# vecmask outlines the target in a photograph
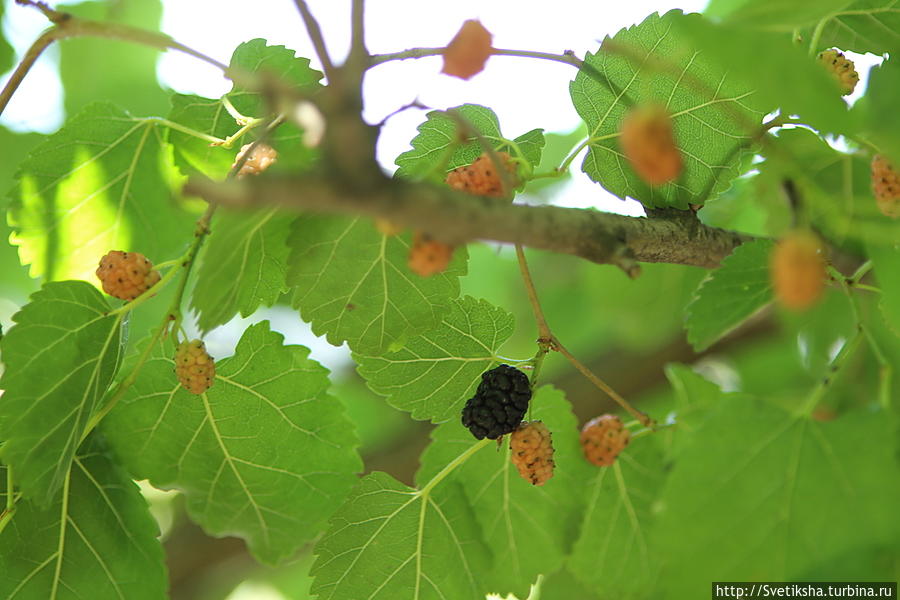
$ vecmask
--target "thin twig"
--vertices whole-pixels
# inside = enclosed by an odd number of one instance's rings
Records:
[[[634,407],[600,378],[578,360],[554,337],[552,340],[552,348],[565,356],[579,372],[580,372],[590,381],[646,427],[651,428],[655,428],[655,422],[647,415]]]
[[[575,56],[574,52],[569,51],[559,54],[512,49],[499,49],[495,48],[491,50],[493,55],[542,59],[567,64],[576,68],[581,68],[584,64],[582,60]],[[391,61],[421,58],[435,56],[440,56],[445,52],[446,47],[420,47],[398,52],[370,56],[369,66],[373,67]]]
[[[166,35],[120,24],[99,22],[82,19],[50,9],[41,3],[34,3],[29,1],[22,3],[36,7],[47,15],[56,24],[38,38],[28,50],[0,93],[0,115],[4,111],[10,100],[36,61],[47,47],[59,40],[76,37],[95,37],[119,40],[151,47],[160,50],[177,50],[214,66],[231,78],[246,83],[247,75],[176,41]]]
[[[335,68],[326,47],[322,33],[318,22],[310,10],[305,0],[295,0],[295,4],[303,20],[308,34],[325,73],[329,80],[333,82]]]
[[[537,295],[536,291],[525,256],[523,248],[519,243],[515,245],[519,267],[529,300],[535,319],[538,329],[539,339],[539,343],[547,344],[553,339],[553,335],[548,325]]]

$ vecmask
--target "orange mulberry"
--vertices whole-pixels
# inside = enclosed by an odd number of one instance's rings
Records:
[[[189,342],[185,341],[178,345],[175,356],[175,372],[182,386],[193,394],[201,394],[212,386],[215,376],[215,364],[213,358],[206,352],[205,345],[201,340],[196,339]]]
[[[158,271],[154,270],[152,262],[140,253],[113,250],[103,256],[95,273],[102,284],[104,292],[110,295],[123,300],[133,300],[157,283],[161,279]]]
[[[428,234],[421,232],[415,232],[409,254],[408,263],[411,270],[422,277],[428,277],[444,271],[448,266],[452,258],[454,250],[453,246],[433,239]]]
[[[460,30],[443,51],[444,64],[442,69],[443,73],[467,80],[482,71],[486,62],[492,53],[492,34],[477,20],[466,20]]]
[[[859,77],[854,64],[851,60],[846,58],[843,53],[835,49],[829,49],[818,54],[818,60],[832,76],[840,87],[842,95],[847,95],[852,94],[859,80]]]
[[[257,175],[261,173],[271,166],[277,160],[277,151],[269,145],[260,143],[254,150],[244,163],[238,172],[237,177],[241,178],[248,175]],[[242,146],[235,159],[231,169],[235,168],[243,157],[245,153],[249,151],[253,143]]]
[[[646,182],[653,185],[660,185],[673,181],[680,176],[683,166],[682,157],[675,140],[671,116],[666,108],[657,104],[648,104],[632,108],[624,117],[621,128],[620,143],[622,150],[635,172]]]
[[[611,466],[622,450],[628,445],[630,438],[630,432],[626,429],[618,416],[605,414],[588,421],[581,430],[580,440],[584,455],[588,461],[597,466]]]
[[[783,306],[795,310],[803,310],[813,305],[823,293],[826,275],[825,264],[822,254],[821,242],[814,234],[802,231],[795,231],[787,235],[775,246],[770,257],[770,272],[776,298]]]
[[[877,154],[872,160],[871,167],[872,188],[879,210],[885,215],[892,218],[900,218],[900,176],[887,159]]]
[[[445,182],[453,189],[471,194],[499,198],[508,196],[511,187],[518,185],[515,162],[513,163],[509,154],[497,151],[496,155],[507,174],[505,178],[499,173],[489,153],[482,153],[472,164],[456,168],[447,174]],[[507,183],[510,187],[503,184]]]
[[[540,421],[522,422],[510,437],[511,461],[517,468],[521,477],[534,485],[542,485],[553,476],[554,464],[553,456],[554,450],[552,445],[551,434],[547,427]]]

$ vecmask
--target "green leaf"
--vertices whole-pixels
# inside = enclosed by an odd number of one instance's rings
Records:
[[[778,211],[783,213],[780,227],[772,233],[779,236],[792,228],[790,210],[785,210],[788,181],[792,187],[793,196],[809,217],[811,225],[822,232],[825,237],[850,253],[864,254],[864,242],[873,241],[886,243],[897,238],[897,226],[880,213],[872,196],[870,163],[871,157],[861,153],[850,154],[837,151],[831,147],[817,134],[805,128],[782,129],[769,141],[766,161],[757,165],[760,171],[756,194],[773,214]]]
[[[538,388],[531,402],[531,419],[543,421],[553,435],[555,475],[542,486],[535,486],[521,478],[511,461],[508,443],[499,449],[480,450],[453,473],[452,478],[464,488],[485,539],[495,556],[495,567],[489,579],[490,590],[525,597],[530,583],[541,573],[551,573],[561,566],[573,538],[585,499],[583,482],[591,473],[589,464],[584,460],[578,440],[577,424],[569,403],[561,392],[551,387]],[[417,476],[419,483],[427,480],[472,444],[473,436],[458,420],[438,426],[432,433],[432,442],[421,457],[421,469]],[[439,488],[434,493],[439,497],[443,490]]]
[[[751,138],[765,111],[758,108],[750,87],[728,75],[714,54],[701,53],[674,25],[686,18],[700,19],[699,15],[682,17],[680,11],[672,11],[661,17],[654,13],[638,25],[622,30],[611,39],[605,39],[598,53],[586,55],[585,61],[596,73],[582,69],[570,84],[570,94],[577,112],[588,125],[590,144],[582,169],[589,177],[620,198],[632,197],[651,207],[672,207],[687,209],[689,204],[700,204],[728,188],[733,178],[743,173],[750,155]],[[650,102],[664,103],[672,115],[675,136],[684,160],[684,170],[677,181],[661,186],[650,186],[636,175],[620,150],[618,140],[622,120],[630,106]]]
[[[412,339],[399,351],[377,356],[354,353],[353,358],[359,365],[358,370],[373,391],[388,397],[388,403],[401,410],[409,411],[415,419],[429,419],[438,424],[459,416],[463,404],[480,381],[480,374],[498,363],[497,350],[513,334],[514,320],[511,314],[484,301],[467,296],[450,302],[450,311],[438,327],[418,337]]]
[[[894,333],[900,336],[900,276],[900,245],[880,245],[870,244],[868,249],[873,265],[878,284],[882,292],[879,304],[887,324]]]
[[[13,66],[15,57],[14,50],[2,34],[0,32],[0,72],[4,73]],[[0,21],[3,20],[4,7],[2,3],[0,3]]]
[[[0,596],[7,598],[121,600],[161,600],[167,596],[168,583],[158,527],[136,485],[106,455],[97,441],[88,441],[71,464],[71,473],[66,473],[63,488],[48,507],[42,508],[22,498],[17,502],[14,516],[0,535]],[[7,494],[5,469],[0,465],[0,490]],[[16,468],[16,479],[23,473]]]
[[[77,281],[46,283],[13,318],[16,324],[4,336],[0,348],[6,369],[0,381],[0,389],[5,390],[0,400],[0,439],[4,440],[3,461],[16,469],[16,479],[25,495],[41,507],[51,501],[65,480],[86,425],[101,405],[101,401],[116,372],[120,357],[120,318],[105,315],[110,309],[99,292],[88,283]]]
[[[159,345],[143,368],[140,377],[102,424],[113,448],[136,478],[148,478],[156,487],[181,489],[186,495],[189,514],[206,530],[215,535],[237,535],[246,539],[252,553],[262,562],[275,563],[286,558],[318,533],[327,518],[348,494],[361,467],[354,434],[340,404],[326,393],[328,386],[327,370],[308,358],[309,350],[301,346],[283,346],[283,336],[270,330],[266,321],[247,328],[233,356],[216,362],[216,381],[206,393],[195,396],[181,387],[174,376],[171,352]]]
[[[581,529],[568,561],[568,569],[586,586],[603,598],[643,598],[648,597],[658,573],[660,559],[653,546],[652,534],[654,521],[653,509],[666,475],[667,468],[657,435],[633,441],[611,467],[593,467],[590,475],[582,484],[583,493],[587,496],[587,509]]]
[[[317,559],[311,572],[315,577],[311,592],[320,600],[335,600],[349,598],[366,598],[370,600],[442,600],[450,598],[481,598],[485,594],[478,577],[490,560],[487,551],[479,539],[471,513],[462,494],[456,486],[442,483],[439,497],[405,486],[385,473],[375,472],[363,478],[348,500],[332,518],[329,530],[315,548]]]
[[[833,421],[821,423],[795,417],[764,402],[725,396],[711,415],[694,434],[671,473],[660,503],[658,539],[660,553],[668,558],[657,596],[674,599],[700,597],[709,593],[709,581],[748,581],[763,577],[778,581],[794,581],[815,566],[850,548],[887,543],[897,540],[896,498],[900,496],[900,469],[890,451],[893,436],[885,415],[874,413],[847,413]],[[837,580],[854,579],[856,572],[851,565],[836,565],[829,578]]]
[[[702,351],[745,321],[772,300],[772,290],[769,275],[769,256],[774,246],[770,240],[758,240],[738,246],[731,255],[723,260],[721,266],[710,274],[700,285],[693,300],[686,309],[686,325],[688,340],[697,351]]]
[[[22,264],[31,264],[31,275],[54,279],[81,279],[95,281],[94,272],[101,257],[112,249],[134,250],[157,262],[177,257],[193,229],[193,217],[180,209],[172,200],[160,166],[164,160],[159,132],[154,121],[135,119],[112,105],[98,102],[68,120],[64,127],[35,149],[22,164],[12,196],[9,219],[15,230],[11,241],[18,245]]]
[[[320,86],[321,73],[310,68],[308,59],[295,56],[294,52],[282,46],[267,46],[264,39],[255,39],[237,46],[233,54],[230,66],[251,73],[266,73],[268,77],[274,76],[304,93],[314,93]],[[226,176],[241,145],[248,143],[253,139],[244,139],[235,143],[236,148],[210,146],[209,142],[172,128],[168,140],[173,145],[176,165],[187,175],[200,173],[217,180]],[[169,120],[205,134],[224,139],[236,133],[241,128],[223,106],[222,101],[190,95],[173,94]],[[307,166],[315,159],[315,152],[302,144],[302,132],[293,123],[284,123],[272,134],[267,142],[278,151],[278,160],[272,168],[294,169]],[[262,118],[269,113],[265,99],[261,94],[249,91],[236,83],[225,96],[241,114],[247,117]]]
[[[834,80],[814,57],[810,57],[806,50],[792,43],[788,36],[749,29],[741,22],[736,25],[713,23],[695,15],[685,15],[675,21],[677,28],[686,35],[703,55],[715,57],[719,65],[727,66],[729,76],[736,77],[754,87],[754,101],[760,103],[769,111],[779,108],[786,114],[796,115],[821,131],[848,133],[854,130],[847,107]]]
[[[894,0],[858,0],[847,5],[845,10],[824,16],[824,22],[816,23],[822,30],[814,51],[835,47],[840,49],[861,53],[869,52],[878,55],[896,52],[900,45],[900,10]],[[803,40],[811,40],[815,34],[814,28],[810,27],[802,32]]]
[[[724,21],[743,25],[749,27],[755,27],[786,32],[790,32],[795,28],[810,24],[843,9],[852,3],[852,0],[792,0],[788,2],[781,0],[711,0],[704,12],[709,16],[722,17]],[[760,46],[753,46],[754,52]]]
[[[458,167],[470,164],[482,154],[482,147],[478,139],[471,137],[454,147],[459,137],[460,123],[446,112],[455,111],[489,142],[494,150],[506,152],[513,157],[517,156],[513,144],[521,151],[522,157],[534,168],[539,164],[543,147],[545,142],[542,129],[532,130],[512,140],[512,144],[501,132],[498,118],[490,108],[473,104],[466,104],[443,111],[432,111],[427,114],[427,120],[417,127],[419,132],[412,140],[412,149],[401,154],[395,161],[399,168],[396,172],[397,177],[419,179],[425,177],[441,184],[446,173]]]
[[[870,73],[865,102],[860,104],[864,109],[867,130],[867,134],[890,159],[893,165],[900,164],[900,117],[897,113],[896,106],[897,93],[900,88],[900,59],[892,58],[873,68]]]
[[[358,217],[303,215],[295,223],[288,240],[291,249],[287,281],[294,288],[293,305],[299,309],[304,320],[310,322],[315,335],[326,335],[329,342],[338,346],[346,340],[353,351],[369,355],[379,355],[402,346],[408,339],[437,327],[459,291],[458,277],[466,273],[466,253],[464,248],[458,248],[450,265],[445,272],[429,277],[422,277],[411,272],[407,265],[410,242],[409,235],[385,236],[377,231],[369,220]]]
[[[261,305],[272,306],[286,289],[284,280],[289,250],[286,243],[293,217],[279,213],[277,207],[248,213],[220,212],[214,220],[198,272],[196,285],[192,297],[192,306],[199,312],[198,325],[205,332],[230,320],[237,313],[246,318]]]
[[[59,72],[65,91],[64,97],[66,114],[73,114],[99,99],[115,103],[134,115],[163,115],[167,105],[167,95],[157,82],[156,67],[160,54],[158,49],[124,40],[114,40],[107,37],[73,36],[64,43],[59,45]],[[79,18],[155,30],[159,29],[163,9],[161,0],[143,0],[117,3],[95,1],[53,6],[58,10],[72,13]]]

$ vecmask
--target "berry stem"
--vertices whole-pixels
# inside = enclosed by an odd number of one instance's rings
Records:
[[[226,110],[240,127],[248,123],[251,118],[244,115],[237,110],[227,96],[223,96],[221,99],[222,104]]]
[[[516,244],[516,252],[520,271],[532,309],[538,329],[538,343],[548,344],[553,339],[553,335],[546,320],[544,313],[540,304],[523,249],[520,244]]]
[[[563,63],[580,69],[584,64],[582,60],[575,56],[574,52],[567,51],[560,54],[523,50],[494,48],[491,55],[539,59]],[[397,52],[372,55],[369,60],[369,68],[392,61],[423,58],[443,55],[446,47],[419,47]]]
[[[460,454],[435,475],[419,490],[418,495],[425,501],[433,488],[439,484],[444,479],[457,468],[463,464],[473,455],[479,450],[493,442],[493,440],[486,438],[477,442]]]
[[[828,374],[813,388],[806,401],[801,408],[799,414],[803,416],[809,417],[822,399],[827,391],[830,385],[838,375],[846,364],[848,359],[857,349],[865,336],[861,326],[855,335],[848,341],[843,346],[828,368]]]
[[[597,387],[604,392],[622,408],[646,427],[652,429],[656,429],[656,422],[644,413],[634,407],[605,382],[579,361],[554,337],[552,340],[552,348],[564,355],[575,368]]]
[[[154,123],[183,133],[208,142],[214,145],[221,145],[225,143],[224,139],[201,132],[161,117],[146,117],[133,119],[138,122]]]
[[[29,0],[19,0],[19,4],[33,6],[42,12],[54,25],[37,38],[26,53],[0,93],[0,114],[2,114],[14,94],[39,57],[53,42],[74,37],[92,37],[119,40],[149,47],[163,51],[171,49],[190,55],[219,69],[227,76],[233,79],[250,80],[248,74],[231,69],[226,65],[208,56],[178,42],[164,34],[141,29],[117,23],[98,22],[80,18],[68,13],[52,10],[42,3]]]
[[[106,316],[120,315],[129,312],[142,304],[152,297],[165,287],[175,276],[180,270],[176,268],[172,268],[155,284],[142,293],[141,295],[120,307],[106,313]],[[170,263],[179,263],[188,259],[186,255],[172,261],[167,261]]]
[[[159,328],[158,327],[154,335],[141,354],[128,376],[119,383],[113,391],[107,403],[90,419],[85,428],[79,441],[79,444],[83,443],[90,433],[112,409],[124,394],[135,382],[143,366],[149,358],[152,351],[161,338],[167,326],[169,321],[167,312],[166,318]]]
[[[820,20],[816,25],[811,36],[808,54],[811,58],[817,56],[817,51],[825,25],[832,19],[832,15],[828,15]]]

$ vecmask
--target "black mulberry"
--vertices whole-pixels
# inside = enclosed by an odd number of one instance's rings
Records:
[[[482,379],[474,396],[467,401],[462,413],[462,423],[473,435],[476,439],[496,439],[517,429],[525,415],[532,394],[529,380],[524,373],[508,365],[503,364],[482,374]]]

